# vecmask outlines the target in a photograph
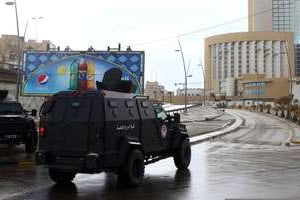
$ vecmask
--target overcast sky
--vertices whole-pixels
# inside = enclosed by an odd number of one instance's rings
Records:
[[[169,90],[175,90],[178,86],[173,85],[184,81],[182,60],[179,52],[174,52],[178,47],[178,37],[182,43],[186,64],[190,63],[189,74],[193,75],[189,80],[188,88],[204,87],[201,68],[197,66],[204,58],[204,38],[213,35],[230,32],[240,32],[247,31],[247,19],[205,31],[200,31],[194,34],[177,37],[182,34],[200,30],[241,18],[246,17],[248,13],[247,0],[124,0],[27,0],[17,0],[20,28],[20,35],[24,34],[26,22],[28,22],[26,34],[26,39],[49,40],[63,49],[67,44],[74,50],[85,50],[91,45],[97,50],[105,50],[108,46],[117,47],[119,41],[124,48],[129,45],[135,50],[145,50],[145,79],[149,81],[158,81]],[[6,0],[0,0],[0,34],[16,34],[16,25],[14,7],[5,5]],[[32,17],[44,17],[39,20],[31,20]]]

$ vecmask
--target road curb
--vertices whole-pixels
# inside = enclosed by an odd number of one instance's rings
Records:
[[[225,135],[235,131],[237,130],[244,124],[245,120],[241,117],[233,112],[227,111],[225,111],[229,114],[235,117],[235,119],[233,123],[224,129],[223,127],[219,129],[221,129],[222,130],[213,131],[207,132],[209,133],[204,133],[200,135],[194,136],[190,138],[190,142],[191,144],[195,144],[208,141]]]
[[[215,116],[209,117],[205,117],[205,120],[203,121],[209,121],[217,118],[225,114],[223,113],[225,112],[221,113]]]
[[[210,130],[204,131],[200,133],[193,134],[193,136],[190,136],[190,138],[195,137],[202,135],[208,134],[214,132],[219,131],[233,124],[236,120],[237,119],[233,119],[223,125],[214,129]]]

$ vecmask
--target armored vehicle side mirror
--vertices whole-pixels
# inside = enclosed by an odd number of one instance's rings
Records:
[[[36,117],[37,115],[37,110],[35,109],[33,109],[31,113],[31,116]]]
[[[172,117],[171,118],[170,114],[167,114],[167,118],[165,118],[169,121],[171,121]]]
[[[178,113],[174,113],[174,122],[176,123],[180,123],[180,114]]]

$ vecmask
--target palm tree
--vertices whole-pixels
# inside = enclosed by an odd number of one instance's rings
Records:
[[[270,114],[271,106],[272,105],[269,104],[265,105],[266,110],[267,108],[267,113]]]
[[[278,106],[274,106],[276,107],[273,107],[274,112],[275,110],[275,114],[277,117],[279,109]]]
[[[287,108],[289,103],[289,99],[290,100],[288,96],[283,96],[285,97],[282,97],[278,99],[275,100],[275,104],[278,106],[280,113],[281,111],[280,117],[285,117],[285,112],[286,110],[288,114]]]
[[[263,112],[264,105],[263,104],[259,104],[258,107],[258,111]]]
[[[292,121],[297,121],[296,111],[299,109],[298,104],[293,104],[292,106],[291,104],[290,110],[291,112],[290,113]]]

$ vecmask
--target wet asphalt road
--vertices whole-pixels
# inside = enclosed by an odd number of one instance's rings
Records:
[[[128,189],[118,185],[116,176],[112,174],[103,174],[88,175],[80,174],[76,176],[74,183],[62,188],[55,185],[49,180],[46,168],[25,163],[19,166],[0,166],[0,199],[106,199],[165,199],[206,200],[238,198],[248,199],[252,198],[269,199],[300,199],[300,146],[295,145],[291,146],[284,145],[294,131],[300,131],[300,127],[292,127],[290,123],[276,117],[243,111],[235,111],[247,121],[239,131],[209,142],[192,146],[192,160],[188,171],[177,171],[171,158],[146,166],[144,181],[139,188]]]

